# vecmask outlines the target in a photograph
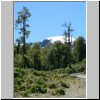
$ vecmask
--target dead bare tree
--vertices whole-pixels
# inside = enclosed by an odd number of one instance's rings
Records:
[[[65,39],[65,43],[68,44],[69,51],[68,55],[69,53],[68,58],[68,63],[69,67],[71,67],[70,56],[70,50],[72,49],[70,49],[72,41],[72,37],[71,32],[74,31],[71,27],[71,21],[68,26],[66,23],[62,26],[66,27],[67,31],[66,29],[64,33]]]

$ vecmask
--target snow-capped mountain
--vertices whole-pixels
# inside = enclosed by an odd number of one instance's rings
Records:
[[[44,47],[47,46],[47,45],[55,42],[56,41],[62,41],[60,42],[65,43],[65,41],[64,36],[52,36],[54,37],[49,37],[45,39],[41,42],[38,43],[42,46],[40,47]],[[73,43],[75,39],[74,38],[70,39],[72,38],[69,39],[72,40],[72,44]]]
[[[65,43],[65,41],[64,36],[52,36],[54,37],[49,37],[40,42],[38,42],[41,46],[42,47],[46,47],[47,45],[52,43],[52,44],[56,41],[62,41],[60,42]],[[34,44],[35,43],[27,43],[31,48]],[[72,44],[74,42],[75,38],[72,38]],[[17,43],[13,44],[16,45],[17,45]],[[70,39],[71,41],[71,38]],[[22,45],[22,44],[21,43],[21,45]]]
[[[65,41],[64,36],[54,36],[52,37],[48,37],[47,40],[50,40],[51,43],[54,43],[56,41],[61,41],[63,44]],[[75,39],[74,38],[70,39],[72,38],[69,39],[72,40],[73,43]]]

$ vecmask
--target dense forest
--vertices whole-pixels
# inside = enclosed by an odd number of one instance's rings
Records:
[[[68,66],[68,52],[69,54],[68,49],[68,44],[64,43],[66,44],[64,44],[59,41],[54,42],[56,43],[50,44],[47,46],[43,48],[44,47],[41,47],[39,43],[36,43],[30,47],[27,43],[26,45],[26,49],[25,60],[25,68],[32,68],[38,70],[51,70],[59,68],[67,68]],[[83,61],[84,59],[85,61],[86,55],[86,46],[85,39],[82,37],[78,37],[74,42],[72,45],[71,49],[70,58],[71,65],[76,64]],[[14,61],[15,61],[14,63],[15,67],[22,68],[24,67],[23,64],[23,49],[19,42],[18,45],[15,45],[14,50]]]
[[[48,74],[51,74],[55,81],[54,75],[57,75],[57,73],[65,73],[69,74],[74,73],[81,73],[79,72],[85,73],[86,71],[86,42],[84,37],[80,36],[77,38],[76,38],[74,42],[70,43],[70,52],[69,51],[69,45],[65,40],[65,44],[60,41],[56,41],[53,43],[49,43],[44,47],[41,46],[40,43],[32,43],[32,45],[30,45],[27,43],[26,42],[26,37],[27,39],[30,33],[32,33],[28,30],[29,24],[28,26],[27,22],[30,16],[31,18],[31,14],[29,11],[26,7],[23,7],[23,10],[19,12],[18,13],[18,18],[16,21],[16,29],[20,30],[19,31],[19,34],[21,34],[20,38],[18,38],[17,37],[16,42],[14,45],[14,91],[16,92],[20,91],[24,91],[23,96],[27,96],[30,92],[33,93],[38,93],[38,92],[42,93],[46,93],[47,90],[45,89],[46,87],[46,82],[48,85],[48,80],[51,85],[47,86],[47,87],[52,88],[56,88],[55,83],[50,83],[51,79],[49,75],[48,77]],[[37,81],[36,79],[31,80],[28,76],[31,76],[31,73],[36,76],[39,77],[41,76],[43,79]],[[64,94],[65,94],[62,88],[55,91],[57,92],[62,91],[59,93]],[[65,85],[64,82],[62,84],[66,87],[67,87],[66,84]],[[24,81],[26,85],[24,87],[23,85]],[[41,87],[45,85],[45,87],[43,88]],[[70,67],[69,64],[69,59],[70,61]],[[36,84],[35,85],[35,86],[32,85]],[[36,83],[33,82],[35,81]],[[70,53],[70,55],[68,54]],[[59,78],[58,80],[60,80]],[[66,36],[65,37],[66,39]],[[68,80],[68,77],[67,78]],[[39,90],[36,90],[37,89]]]

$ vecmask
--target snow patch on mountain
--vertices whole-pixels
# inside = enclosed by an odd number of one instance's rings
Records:
[[[63,44],[65,41],[65,40],[64,36],[55,36],[51,37],[48,37],[47,40],[51,40],[51,43],[54,43],[56,41],[61,41]],[[72,42],[74,42],[75,38],[72,38]],[[70,39],[71,41],[71,38]]]

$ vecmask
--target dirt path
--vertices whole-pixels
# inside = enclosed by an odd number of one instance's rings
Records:
[[[76,74],[72,74],[70,75],[80,79],[86,79],[86,75],[84,74],[78,73],[74,73]]]
[[[84,82],[85,84],[86,82],[86,74],[76,73],[74,74],[72,74],[70,75]]]

